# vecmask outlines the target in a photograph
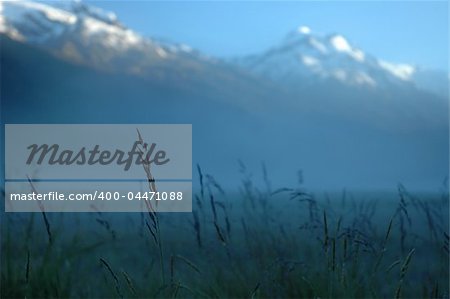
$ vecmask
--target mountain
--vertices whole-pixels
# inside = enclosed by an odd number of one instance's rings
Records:
[[[0,5],[0,32],[12,39],[43,48],[64,59],[99,69],[111,71],[118,71],[145,77],[155,77],[164,80],[172,79],[175,74],[179,75],[196,73],[200,69],[217,65],[223,68],[222,61],[204,54],[184,44],[169,43],[141,36],[121,23],[115,14],[85,4],[79,1],[56,2],[52,5],[37,2],[23,1],[2,1]],[[333,34],[324,36],[316,35],[307,26],[303,26],[289,33],[280,44],[262,53],[236,59],[237,64],[254,74],[265,77],[280,83],[306,86],[321,81],[330,80],[355,87],[387,89],[394,88],[418,88],[447,98],[449,80],[448,73],[425,69],[412,65],[391,63],[375,57],[354,46],[341,34]]]
[[[50,5],[38,2],[24,1],[0,1],[0,34],[19,43],[28,45],[48,52],[60,59],[74,64],[81,65],[103,72],[118,73],[135,76],[165,85],[169,82],[173,88],[193,89],[200,81],[204,89],[219,89],[228,84],[233,84],[234,88],[245,94],[249,86],[256,85],[258,80],[251,76],[246,76],[242,73],[236,77],[236,68],[203,54],[183,44],[168,43],[141,36],[121,23],[114,14],[85,4],[79,1],[54,2]],[[225,88],[222,94],[217,100],[230,97]],[[240,89],[240,85],[245,85],[245,90]]]
[[[69,2],[57,2],[53,5],[35,2],[23,1],[13,1],[11,2],[1,2],[0,7],[1,14],[0,23],[0,31],[11,38],[15,40],[45,48],[62,57],[91,66],[113,70],[118,69],[133,73],[139,73],[149,67],[169,60],[173,62],[181,57],[193,63],[199,58],[187,45],[164,45],[143,37],[121,24],[114,13],[106,12],[77,1]],[[139,61],[140,68],[137,67]]]
[[[449,77],[445,72],[436,72],[420,68],[412,65],[391,63],[375,57],[354,46],[343,36],[339,34],[334,34],[323,36],[314,34],[309,27],[301,26],[295,31],[289,33],[280,44],[262,53],[237,59],[237,63],[257,74],[261,75],[286,85],[308,85],[327,80],[335,81],[349,86],[375,89],[410,88],[419,88],[423,90],[433,92],[440,96],[448,97],[448,89]],[[424,78],[429,78],[432,72],[434,77],[428,81]]]
[[[418,69],[386,63],[354,47],[341,35],[315,36],[306,28],[291,34],[278,46],[261,54],[230,62],[208,56],[187,46],[141,36],[121,23],[115,15],[78,2],[50,3],[1,1],[0,8],[1,119],[4,123],[191,123],[193,127],[193,159],[208,173],[212,173],[224,187],[235,187],[239,183],[237,159],[241,159],[252,169],[260,169],[261,161],[265,162],[274,186],[285,186],[295,182],[297,169],[303,169],[308,186],[322,189],[355,188],[390,188],[401,182],[418,189],[433,190],[448,173],[448,103],[442,97],[420,89],[414,80],[422,73],[423,86],[437,81]]]

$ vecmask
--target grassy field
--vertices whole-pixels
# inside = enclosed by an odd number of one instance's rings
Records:
[[[75,297],[142,298],[147,297],[170,298],[182,297],[264,298],[449,298],[449,255],[448,251],[449,201],[447,187],[434,194],[411,194],[400,184],[396,193],[309,193],[300,186],[296,188],[271,189],[269,184],[263,188],[256,188],[248,177],[244,179],[238,192],[226,193],[211,177],[202,176],[201,186],[194,199],[193,213],[49,214],[38,214],[2,214],[2,235],[1,294],[3,298],[58,298]]]

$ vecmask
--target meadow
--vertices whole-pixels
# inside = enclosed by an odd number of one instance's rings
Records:
[[[1,268],[1,298],[8,298],[449,298],[449,197],[447,184],[434,193],[412,193],[400,184],[394,192],[310,192],[304,188],[301,179],[295,187],[273,188],[265,171],[261,174],[266,184],[257,187],[249,173],[242,171],[239,187],[234,191],[224,190],[212,176],[205,174],[197,167],[200,181],[194,182],[195,195],[192,213],[41,213],[2,213]]]

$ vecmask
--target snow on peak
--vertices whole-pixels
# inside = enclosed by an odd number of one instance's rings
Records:
[[[176,62],[190,68],[207,61],[210,62],[214,60],[202,54],[187,46],[144,37],[120,23],[115,14],[86,4],[80,1],[37,2],[31,1],[6,1],[0,0],[0,34],[4,35],[19,42],[35,46],[47,50],[60,58],[97,69],[142,75],[154,72],[153,67],[156,63],[166,65]]]
[[[255,73],[277,80],[285,81],[288,83],[297,80],[297,78],[308,79],[308,83],[314,80],[332,79],[351,86],[362,86],[370,88],[383,88],[394,85],[401,86],[405,84],[409,85],[414,82],[417,71],[415,67],[407,64],[395,64],[380,60],[354,46],[341,34],[326,35],[312,34],[310,28],[305,26],[300,26],[295,31],[291,31],[280,44],[258,55],[253,55],[241,60],[243,65],[248,67]]]
[[[69,2],[69,7],[67,8],[75,13],[87,15],[99,20],[100,20],[106,23],[118,25],[120,24],[116,15],[114,12],[106,11],[102,9],[96,7],[88,6],[84,4],[79,0],[76,0],[72,2]]]
[[[330,43],[336,51],[346,53],[350,56],[357,61],[362,62],[363,62],[365,58],[365,54],[360,50],[358,49],[354,49],[345,38],[341,35],[335,35],[330,38]]]
[[[84,30],[84,34],[88,37],[103,36],[104,44],[118,49],[126,49],[130,47],[138,45],[142,41],[141,37],[132,31],[128,29],[115,26],[98,20],[93,18],[86,18],[83,24]]]
[[[71,13],[42,3],[25,1],[11,1],[9,2],[3,2],[0,4],[2,8],[0,11],[3,17],[9,18],[12,20],[18,21],[25,17],[29,11],[35,11],[40,13],[50,21],[69,24],[73,24],[77,21],[77,17]]]
[[[398,64],[390,63],[386,61],[382,60],[378,60],[378,63],[380,67],[381,67],[390,73],[394,76],[402,80],[407,81],[411,80],[412,76],[415,74],[416,70],[413,65],[403,64]]]
[[[332,45],[337,51],[346,52],[351,51],[351,48],[348,42],[343,36],[339,35],[334,35],[330,40],[330,41]]]
[[[303,34],[307,35],[311,33],[311,29],[309,27],[305,26],[300,26],[297,31],[302,34]]]
[[[14,39],[31,43],[45,44],[47,42],[53,42],[62,38],[67,34],[77,34],[85,45],[100,44],[118,50],[125,50],[131,47],[135,47],[143,40],[139,35],[128,29],[119,23],[115,14],[93,7],[88,6],[79,1],[61,2],[50,4],[28,1],[0,1],[0,32]]]
[[[337,34],[329,36],[323,36],[315,34],[312,34],[310,27],[304,26],[300,26],[294,31],[289,33],[285,39],[284,46],[293,46],[298,48],[299,45],[305,47],[305,45],[309,45],[312,50],[317,52],[322,55],[328,54],[331,52],[344,54],[357,62],[365,62],[366,56],[364,52],[352,46],[344,36]]]

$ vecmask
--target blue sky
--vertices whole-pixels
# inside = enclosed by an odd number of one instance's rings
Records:
[[[359,48],[380,58],[394,62],[411,63],[433,68],[448,69],[448,50],[449,46],[448,27],[448,5],[446,1],[399,1],[395,2],[383,1],[348,1],[344,2],[330,1],[285,1],[281,2],[269,1],[186,1],[182,2],[170,1],[84,1],[98,7],[115,12],[123,23],[145,36],[163,38],[177,42],[185,43],[213,56],[226,57],[249,54],[262,51],[276,44],[290,31],[301,25],[307,25],[317,34],[341,33]]]

